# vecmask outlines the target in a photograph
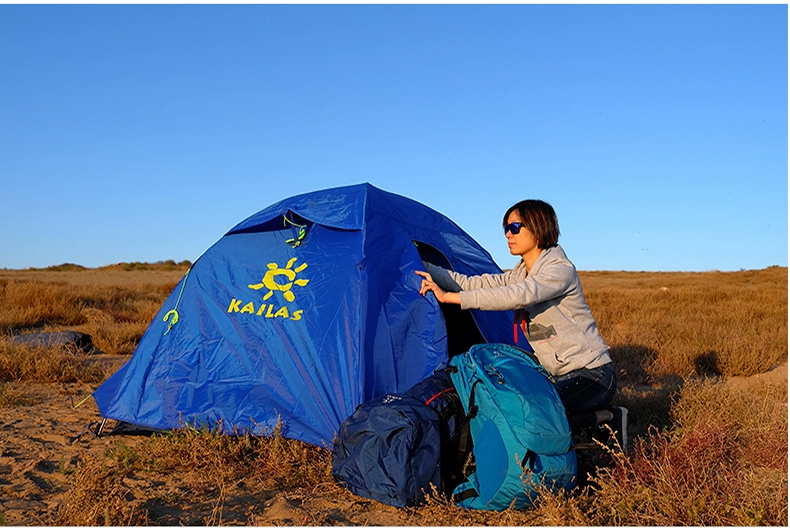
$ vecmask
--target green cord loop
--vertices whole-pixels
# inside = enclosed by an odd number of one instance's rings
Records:
[[[171,329],[179,320],[179,314],[177,310],[179,304],[185,287],[188,276],[191,270],[191,266],[186,272],[181,285],[181,289],[177,298],[174,309],[167,312],[164,316],[163,321],[168,322],[168,326],[166,330],[163,335],[167,335],[167,334]]]
[[[285,242],[291,244],[292,242],[294,248],[299,246],[302,240],[306,235],[306,225],[300,225],[295,223],[291,220],[285,215],[283,215],[284,219],[284,226],[286,226],[290,223],[292,228],[299,228],[298,234],[292,238],[285,241]]]

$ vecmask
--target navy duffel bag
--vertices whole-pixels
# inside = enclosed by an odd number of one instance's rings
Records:
[[[342,423],[333,447],[332,460],[332,475],[355,494],[394,506],[405,507],[421,504],[434,488],[439,493],[446,487],[450,493],[454,487],[447,480],[455,481],[458,473],[454,467],[457,457],[450,447],[456,440],[464,420],[463,408],[447,371],[439,371],[417,384],[406,393],[386,395],[362,404]]]

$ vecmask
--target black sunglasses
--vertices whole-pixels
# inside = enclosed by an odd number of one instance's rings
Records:
[[[520,231],[522,227],[526,227],[524,223],[518,222],[514,222],[503,226],[505,233],[509,232],[513,235],[517,235]]]

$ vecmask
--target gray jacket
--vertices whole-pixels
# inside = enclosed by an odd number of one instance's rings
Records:
[[[524,309],[528,315],[527,338],[539,360],[553,375],[559,376],[581,368],[595,368],[611,362],[608,346],[598,332],[595,321],[586,302],[575,266],[568,259],[560,245],[542,251],[528,275],[522,259],[511,271],[500,274],[487,274],[476,276],[467,276],[429,264],[427,270],[438,285],[447,291],[460,292],[461,309],[502,310]]]

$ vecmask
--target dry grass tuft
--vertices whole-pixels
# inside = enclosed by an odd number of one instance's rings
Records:
[[[159,468],[164,471],[173,471],[203,469],[225,476],[235,473],[254,472],[265,489],[278,490],[313,486],[331,480],[330,467],[330,454],[326,450],[281,436],[279,427],[269,435],[259,436],[244,435],[236,436],[221,434],[213,430],[188,428],[165,435],[155,435],[145,446],[145,456],[155,459]]]
[[[82,285],[60,282],[0,279],[0,332],[5,334],[68,328],[91,335],[94,345],[107,354],[131,354],[147,328],[176,284],[171,282],[162,284],[113,285],[99,284]],[[66,274],[79,272],[61,272]]]
[[[11,383],[3,382],[0,385],[0,407],[22,405],[28,403],[28,399],[24,397],[24,396],[17,386]]]
[[[721,374],[729,376],[757,374],[787,360],[788,347],[788,295],[787,291],[788,271],[786,267],[772,267],[762,270],[731,272],[685,273],[611,272],[580,272],[587,298],[602,334],[612,348],[615,361],[624,373],[624,377],[638,383],[650,381],[658,377]]]
[[[104,366],[93,357],[78,352],[74,353],[57,346],[30,348],[12,343],[6,340],[0,340],[0,381],[13,382],[52,382],[67,383],[80,382],[97,383],[102,381],[110,374]]]
[[[678,421],[674,428],[661,432],[652,427],[647,436],[637,439],[633,453],[627,456],[620,452],[612,452],[613,464],[592,478],[597,491],[588,502],[589,525],[787,525],[787,390],[770,388],[763,394],[752,395],[728,389],[723,383],[691,381],[681,390],[672,412]]]
[[[112,450],[108,450],[108,456],[103,460],[88,458],[80,463],[76,472],[74,484],[68,494],[68,499],[63,502],[58,512],[55,525],[89,526],[119,526],[148,525],[148,519],[144,510],[137,509],[135,503],[130,501],[130,489],[125,481],[126,473],[132,469],[137,460],[133,457],[124,458],[120,457],[110,458]]]
[[[75,289],[64,283],[44,283],[28,281],[16,281],[0,280],[0,333],[7,333],[14,330],[49,325],[78,325],[85,322],[79,297]]]
[[[73,484],[59,510],[56,521],[58,525],[161,524],[195,524],[222,525],[224,505],[231,491],[242,489],[263,501],[274,493],[304,494],[321,486],[335,486],[330,473],[331,453],[327,450],[282,437],[277,430],[270,436],[229,436],[205,429],[187,428],[173,433],[153,436],[133,450],[120,441],[116,441],[106,452],[103,459],[87,459],[78,467]],[[165,493],[147,484],[157,480],[157,474],[181,482],[178,491]],[[193,512],[182,512],[176,504],[199,505]],[[142,474],[146,484],[140,489],[138,474]]]
[[[678,429],[689,432],[706,427],[717,427],[728,432],[727,436],[735,442],[738,449],[738,456],[751,466],[787,470],[788,396],[787,385],[763,384],[751,387],[748,391],[714,380],[689,379],[678,394],[672,407],[671,416]]]

